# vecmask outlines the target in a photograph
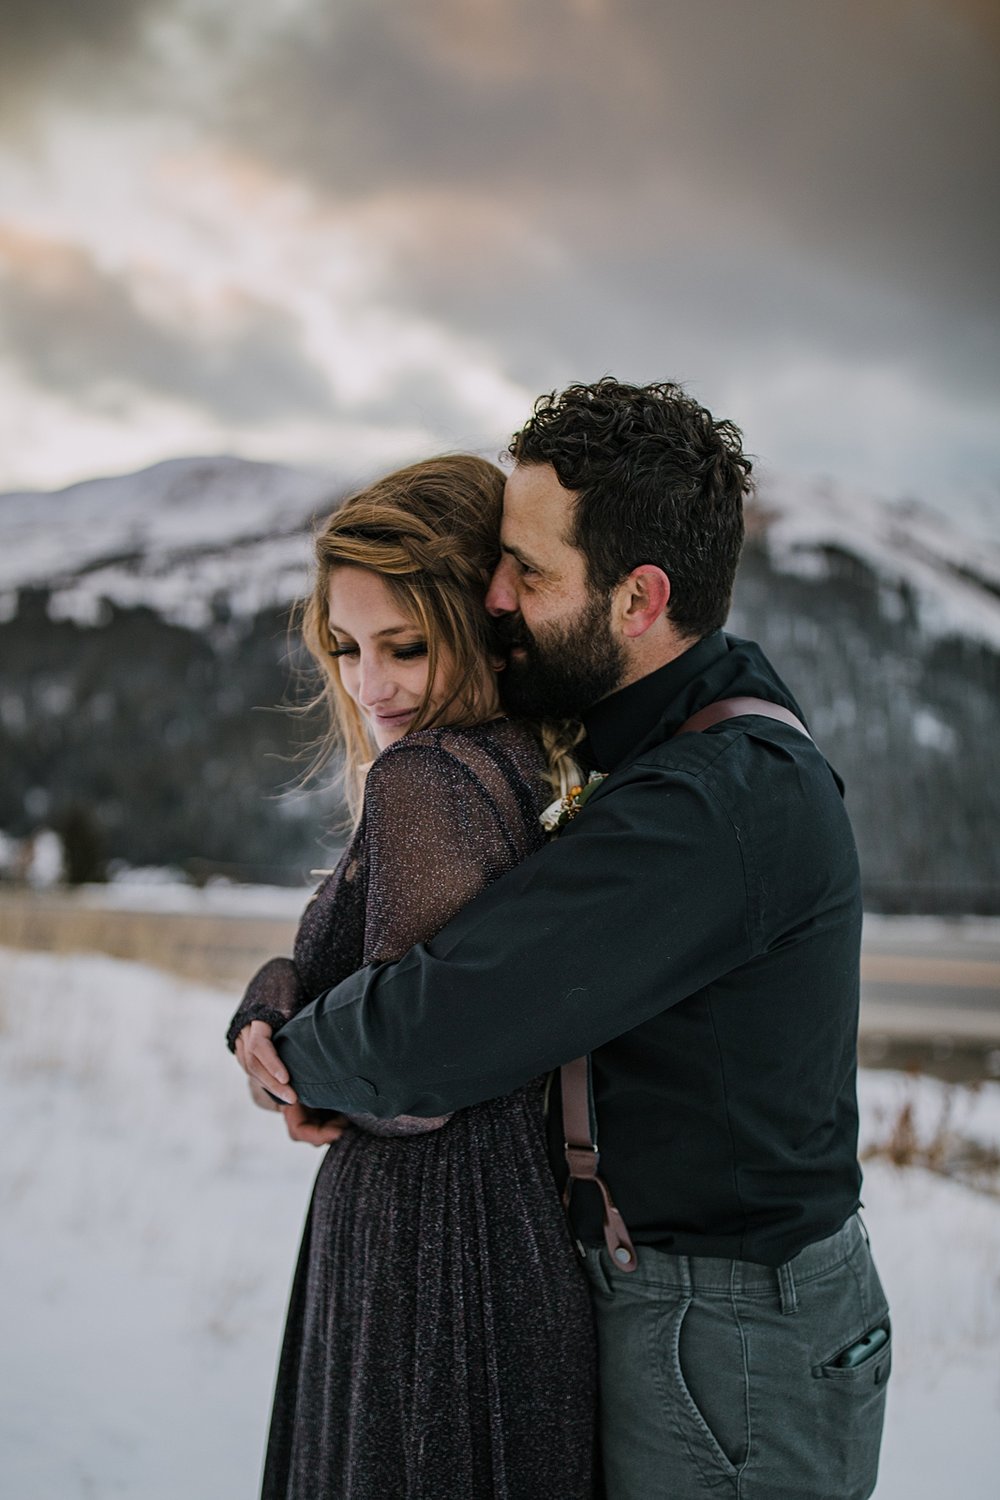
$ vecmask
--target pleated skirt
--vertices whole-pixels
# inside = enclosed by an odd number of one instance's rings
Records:
[[[541,1083],[535,1082],[509,1096],[457,1112],[440,1130],[413,1136],[380,1136],[354,1127],[327,1150],[316,1180],[291,1293],[265,1463],[262,1500],[538,1500],[590,1500],[599,1493],[595,1473],[596,1381],[595,1337],[587,1284],[568,1233],[545,1151]]]

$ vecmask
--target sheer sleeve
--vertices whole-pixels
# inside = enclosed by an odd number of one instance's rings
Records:
[[[389,962],[400,958],[416,943],[429,940],[464,906],[519,858],[487,786],[472,765],[436,742],[423,742],[413,735],[385,752],[370,770],[366,789],[365,816],[367,875],[364,963]]]
[[[232,1052],[239,1033],[254,1020],[265,1021],[276,1031],[305,1005],[310,997],[303,986],[293,960],[285,957],[275,957],[266,962],[250,980],[241,1002],[233,1016],[226,1034],[227,1044]]]
[[[519,857],[494,800],[476,768],[435,740],[413,735],[391,747],[373,765],[367,779],[364,817],[367,872],[364,963],[392,961],[402,957],[413,944],[430,939],[461,909]],[[367,1117],[361,1123],[370,1130],[403,1134],[441,1128],[448,1115],[431,1119],[403,1116],[387,1122]]]
[[[255,1019],[268,1023],[275,1032],[298,1013],[319,990],[356,971],[363,959],[363,895],[356,880],[358,833],[337,864],[307,900],[295,934],[293,957],[274,957],[263,965],[251,979],[227,1030],[227,1043],[232,1051],[240,1031]]]

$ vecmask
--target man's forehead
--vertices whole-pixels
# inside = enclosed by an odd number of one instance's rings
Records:
[[[536,544],[568,545],[576,494],[562,486],[551,465],[518,465],[510,473],[505,484],[502,531],[504,543],[513,547],[520,540]]]

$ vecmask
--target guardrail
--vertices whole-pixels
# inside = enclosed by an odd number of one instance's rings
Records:
[[[288,917],[245,916],[204,912],[139,911],[95,908],[52,896],[10,896],[0,894],[0,946],[67,954],[75,952],[100,952],[119,958],[145,963],[193,980],[239,991],[259,965],[274,954],[290,953],[296,922]]]
[[[136,910],[105,907],[67,892],[33,892],[0,887],[0,946],[59,953],[96,952],[152,965],[188,979],[239,993],[259,965],[276,954],[292,952],[298,895],[275,894],[281,914],[260,914],[259,895],[255,914],[213,910]],[[862,955],[861,1061],[871,1066],[916,1069],[958,1079],[1000,1077],[1000,962],[994,950],[957,958],[922,948],[887,952],[884,931]],[[933,987],[941,997],[932,1005],[926,992]],[[205,906],[211,907],[210,892],[205,892]]]

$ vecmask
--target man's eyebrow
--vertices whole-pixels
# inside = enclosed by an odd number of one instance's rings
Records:
[[[538,563],[534,561],[522,551],[518,548],[505,543],[501,540],[500,547],[501,552],[512,557],[523,566],[530,568],[534,571],[541,571]]]

